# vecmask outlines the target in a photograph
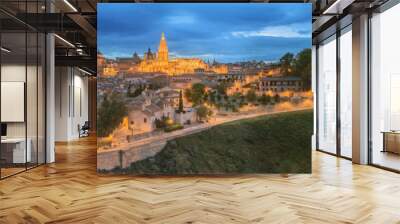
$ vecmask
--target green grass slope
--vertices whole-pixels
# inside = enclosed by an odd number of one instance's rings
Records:
[[[313,115],[311,110],[303,111],[293,112],[262,116],[255,118],[231,122],[216,126],[208,130],[169,141],[163,150],[155,156],[132,164],[129,168],[122,170],[114,170],[114,172],[132,174],[215,174],[268,173],[311,173],[311,142]]]

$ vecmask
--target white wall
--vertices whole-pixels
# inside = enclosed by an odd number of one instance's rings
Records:
[[[25,77],[26,75],[26,68],[29,74],[28,78],[28,82],[29,86],[36,86],[36,80],[31,80],[30,75],[33,70],[36,74],[36,67],[30,66],[26,67],[24,63],[24,65],[12,64],[4,64],[1,68],[1,81],[6,82],[22,82],[26,83]],[[8,137],[25,137],[25,130],[26,122],[7,122],[8,126],[7,129],[7,133]],[[36,88],[27,88],[27,106],[34,107],[36,112]],[[36,121],[37,117],[36,113],[31,113],[33,112],[27,108],[27,119],[29,123],[28,126],[28,138],[30,129],[36,130]],[[2,108],[2,110],[6,110],[9,108]],[[35,124],[31,124],[32,121]]]
[[[56,67],[55,70],[55,114],[54,112],[55,118],[55,141],[64,141],[68,140],[68,135],[69,129],[68,120],[69,114],[68,110],[69,106],[68,101],[69,99],[68,90],[70,82],[70,78],[68,74],[69,69],[66,67]]]
[[[88,121],[88,78],[81,72],[78,69],[70,67],[56,67],[55,98],[55,141],[69,141],[79,138],[78,125],[83,125],[85,121]]]
[[[29,65],[13,63],[15,64],[3,64],[1,67],[1,82],[23,82],[26,86],[26,108],[24,101],[22,107],[18,108],[4,107],[1,108],[2,112],[11,113],[18,113],[11,110],[20,110],[19,113],[26,114],[26,119],[19,122],[7,122],[7,137],[12,138],[24,138],[25,134],[29,140],[30,146],[32,153],[32,162],[37,162],[36,159],[39,159],[38,163],[44,163],[44,152],[45,148],[44,135],[45,133],[44,128],[45,124],[44,115],[44,88],[43,77],[44,75],[40,66],[39,67]],[[20,90],[20,94],[24,95],[24,89]],[[7,95],[2,95],[2,98],[7,97]],[[4,94],[3,89],[2,92]]]

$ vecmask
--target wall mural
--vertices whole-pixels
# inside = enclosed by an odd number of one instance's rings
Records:
[[[264,173],[311,173],[311,138],[313,126],[313,98],[311,90],[311,4],[205,4],[157,4],[103,3],[98,5],[98,103],[97,116],[98,130],[97,169],[100,174],[159,174],[172,175]]]

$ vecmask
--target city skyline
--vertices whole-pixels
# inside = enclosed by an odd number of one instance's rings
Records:
[[[160,5],[146,4],[98,4],[99,14],[98,20],[99,32],[99,51],[108,58],[125,57],[130,57],[136,52],[140,57],[149,48],[155,53],[158,48],[157,44],[160,35],[163,31],[167,37],[171,57],[190,58],[199,58],[205,60],[216,60],[224,63],[254,60],[261,61],[276,61],[286,52],[296,53],[305,48],[309,48],[311,44],[311,17],[309,12],[312,8],[307,4],[265,4],[255,7],[251,4],[164,4]],[[125,18],[124,22],[118,26],[113,25],[115,20],[120,22],[121,17]],[[118,15],[112,13],[118,10]]]

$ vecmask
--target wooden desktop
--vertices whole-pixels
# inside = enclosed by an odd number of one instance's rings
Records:
[[[382,152],[389,152],[393,153],[400,154],[400,131],[384,131],[380,133],[384,134],[383,135],[383,148]]]
[[[18,164],[24,164],[27,162],[31,162],[31,139],[19,138],[2,138],[1,141],[1,151],[2,149],[1,155],[3,163],[7,166],[10,166]],[[26,148],[25,146],[27,141],[28,143]]]

